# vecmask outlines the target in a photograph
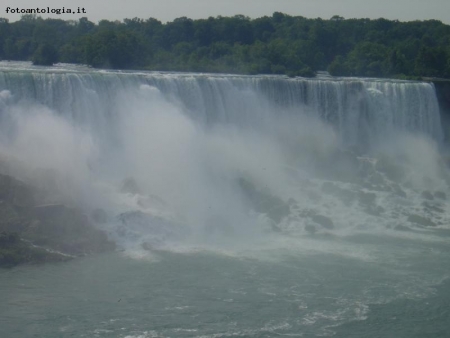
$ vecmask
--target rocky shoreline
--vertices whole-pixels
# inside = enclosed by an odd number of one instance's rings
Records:
[[[11,267],[21,264],[31,264],[66,261],[76,257],[115,250],[115,244],[109,240],[104,232],[96,228],[87,216],[83,214],[81,210],[61,204],[55,204],[39,205],[37,189],[8,175],[0,175],[0,267]]]

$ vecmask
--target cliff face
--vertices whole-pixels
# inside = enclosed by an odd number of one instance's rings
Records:
[[[433,79],[432,81],[435,87],[436,91],[437,98],[439,103],[441,118],[443,129],[445,140],[446,142],[450,142],[450,80],[438,79]]]

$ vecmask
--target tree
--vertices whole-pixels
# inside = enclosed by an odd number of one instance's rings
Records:
[[[415,71],[416,75],[425,76],[432,76],[439,77],[443,76],[446,72],[447,60],[447,54],[444,49],[439,47],[433,48],[423,46],[420,50],[418,55],[415,61]]]
[[[84,17],[78,20],[44,19],[35,15],[24,15],[20,20],[13,22],[0,18],[0,58],[14,60],[32,60],[37,64],[50,64],[57,61],[83,63],[96,67],[126,68],[247,73],[280,73],[294,76],[306,74],[311,75],[317,70],[327,69],[334,75],[412,77],[429,76],[450,77],[450,26],[436,20],[405,22],[392,21],[384,19],[346,19],[334,15],[330,20],[312,19],[275,12],[272,16],[253,19],[240,15],[194,20],[184,17],[163,24],[154,18],[143,19],[139,18],[126,19],[122,22],[103,20],[96,24]]]
[[[351,72],[350,68],[346,63],[344,59],[341,55],[338,55],[328,67],[328,71],[331,75],[336,76],[347,76],[352,75]]]
[[[45,43],[40,45],[39,46],[34,53],[32,59],[34,65],[39,65],[50,66],[57,62],[58,58],[57,57],[57,53],[55,49],[52,45]]]

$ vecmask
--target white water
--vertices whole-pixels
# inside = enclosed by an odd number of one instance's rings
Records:
[[[438,106],[433,86],[427,83],[365,79],[290,79],[282,77],[96,71],[82,67],[62,66],[50,69],[35,67],[22,63],[2,63],[0,75],[0,109],[2,121],[2,151],[7,164],[3,169],[50,192],[52,202],[64,202],[83,207],[87,213],[102,207],[110,217],[106,227],[115,240],[121,241],[116,232],[133,243],[148,240],[159,245],[174,233],[182,231],[183,244],[241,245],[245,247],[272,227],[263,210],[254,210],[238,183],[241,178],[285,202],[291,198],[290,217],[277,220],[276,226],[287,233],[304,231],[306,211],[331,216],[336,226],[335,233],[349,234],[358,229],[385,229],[404,222],[410,209],[420,207],[419,189],[443,189],[443,177],[440,172],[438,148],[442,135]],[[339,152],[349,146],[370,157],[381,152],[393,158],[400,158],[409,169],[408,200],[400,199],[389,191],[376,191],[377,205],[388,211],[377,219],[363,212],[364,208],[353,202],[345,205],[338,197],[321,193],[323,184],[336,176],[347,176],[336,183],[341,189],[370,191],[347,179],[356,173],[360,166],[342,159]],[[117,214],[137,210],[144,212],[144,219],[127,222],[116,230]],[[119,188],[125,178],[131,178],[139,186],[139,193],[122,193]],[[444,224],[448,218],[446,214],[434,222]]]
[[[425,83],[368,79],[290,79],[282,77],[116,72],[101,71],[66,65],[50,68],[33,67],[23,63],[0,63],[0,169],[45,190],[47,201],[79,206],[88,214],[100,207],[107,213],[107,223],[100,224],[124,251],[61,265],[19,269],[3,273],[0,286],[6,329],[11,338],[34,334],[119,337],[188,336],[207,337],[296,335],[331,336],[339,324],[370,319],[372,304],[386,304],[396,299],[425,299],[434,293],[433,286],[448,278],[448,230],[450,222],[450,202],[435,193],[450,194],[448,170],[439,151],[442,135],[438,107],[433,86]],[[407,221],[412,213],[435,223],[431,228]],[[335,226],[331,230],[313,222],[316,215],[329,217]],[[406,332],[411,323],[393,325],[398,332]],[[424,189],[434,196],[432,201],[421,196]],[[376,332],[363,331],[362,336],[379,337]],[[383,160],[388,170],[375,166]],[[442,320],[437,325],[446,328],[448,321]],[[262,195],[254,195],[249,185]],[[126,179],[129,191],[122,189]]]

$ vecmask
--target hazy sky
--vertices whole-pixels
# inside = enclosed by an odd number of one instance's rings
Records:
[[[271,14],[276,11],[292,15],[299,15],[312,18],[320,17],[326,20],[335,14],[348,18],[378,18],[397,19],[402,21],[436,19],[450,24],[450,0],[307,0],[105,0],[3,0],[0,17],[4,17],[14,21],[20,18],[20,14],[6,14],[6,7],[18,8],[71,8],[84,7],[87,14],[71,14],[49,15],[63,19],[77,19],[86,15],[90,20],[96,22],[101,19],[116,20],[135,17],[144,18],[153,17],[162,21],[170,21],[177,17],[186,16],[194,19],[220,15],[227,16],[242,14],[253,18]],[[43,17],[49,17],[46,13]]]

